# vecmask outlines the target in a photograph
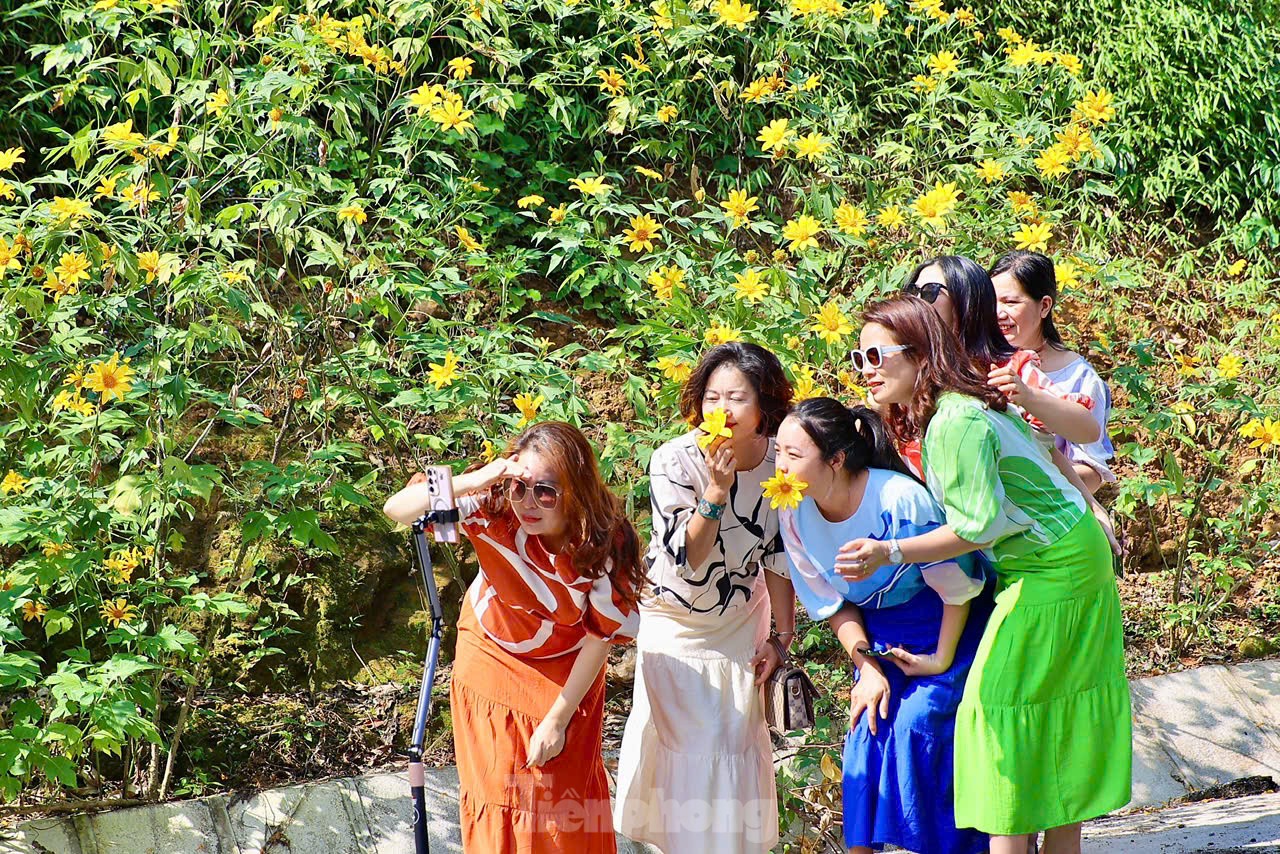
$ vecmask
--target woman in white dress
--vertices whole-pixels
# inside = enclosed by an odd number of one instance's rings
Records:
[[[641,602],[633,703],[621,748],[615,811],[615,829],[632,839],[657,846],[666,854],[759,854],[770,851],[778,840],[778,814],[771,745],[764,716],[762,685],[780,662],[769,641],[771,612],[782,646],[789,646],[794,636],[795,602],[778,525],[778,513],[764,496],[762,482],[775,474],[774,434],[787,412],[793,393],[776,355],[756,345],[734,342],[708,350],[686,383],[681,396],[681,413],[695,429],[657,448],[649,464],[654,535],[646,558],[651,585]],[[719,408],[733,437],[700,447],[697,425]]]
[[[1042,370],[1058,389],[1090,398],[1091,412],[1101,431],[1097,441],[1088,443],[1072,443],[1060,436],[1055,437],[1057,447],[1065,455],[1090,492],[1096,492],[1102,483],[1117,480],[1109,465],[1115,451],[1107,432],[1107,423],[1112,404],[1111,390],[1085,358],[1064,345],[1053,319],[1053,310],[1059,297],[1053,260],[1042,254],[1018,250],[1004,253],[989,272],[997,295],[997,315],[1001,329],[1010,343],[1021,350],[1033,350],[1039,355]]]

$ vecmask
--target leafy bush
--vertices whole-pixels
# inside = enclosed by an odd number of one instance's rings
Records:
[[[338,533],[420,464],[488,456],[529,420],[561,417],[584,425],[600,448],[605,471],[641,518],[648,504],[643,469],[653,448],[684,428],[674,418],[676,388],[706,345],[742,336],[778,350],[802,395],[861,393],[844,357],[860,304],[894,287],[922,256],[956,250],[985,260],[1014,244],[1052,252],[1078,325],[1100,341],[1094,357],[1131,368],[1133,465],[1155,473],[1138,448],[1182,453],[1163,416],[1173,392],[1152,348],[1144,246],[1120,252],[1114,135],[1128,125],[1083,60],[931,0],[895,5],[798,0],[756,8],[742,3],[468,2],[315,3],[304,8],[175,0],[84,0],[55,6],[36,1],[9,14],[0,72],[16,97],[4,114],[15,143],[0,150],[0,556],[0,684],[15,698],[0,728],[0,793],[51,797],[92,777],[119,780],[122,790],[164,796],[195,691],[249,680],[295,639],[299,587],[318,597],[315,568],[327,557],[366,558]],[[1255,341],[1229,386],[1208,384],[1191,399],[1223,409],[1218,448],[1232,460],[1251,457],[1260,483],[1273,483],[1280,438],[1262,377],[1277,366],[1272,265],[1246,242],[1201,266],[1240,291],[1240,325],[1197,335],[1202,358],[1217,360]],[[1183,489],[1147,490],[1141,480],[1122,485],[1122,510],[1135,515]]]

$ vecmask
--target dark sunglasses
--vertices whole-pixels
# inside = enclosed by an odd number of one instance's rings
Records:
[[[935,302],[942,291],[947,290],[946,284],[935,282],[927,282],[925,283],[915,283],[906,285],[903,289],[904,294],[919,297],[931,305]]]
[[[551,509],[557,506],[560,496],[560,489],[555,485],[544,482],[538,482],[531,487],[523,480],[516,478],[511,478],[507,480],[506,493],[511,503],[516,504],[522,502],[528,492],[532,490],[533,498],[536,505],[545,509]]]
[[[874,345],[865,349],[855,349],[850,351],[850,358],[856,370],[861,371],[868,365],[873,368],[880,368],[883,363],[884,356],[911,349],[909,345],[896,345],[884,346]]]

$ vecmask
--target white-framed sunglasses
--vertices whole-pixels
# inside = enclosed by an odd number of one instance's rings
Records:
[[[864,349],[855,349],[850,351],[850,358],[856,370],[862,371],[867,365],[873,368],[881,368],[885,356],[911,349],[910,345],[892,345],[886,346],[874,345]]]

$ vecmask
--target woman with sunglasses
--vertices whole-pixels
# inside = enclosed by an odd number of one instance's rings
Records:
[[[452,480],[463,531],[475,549],[480,569],[463,602],[451,686],[452,727],[460,781],[460,811],[464,851],[482,853],[516,851],[543,854],[614,854],[617,843],[611,825],[608,783],[602,759],[602,728],[605,693],[604,666],[610,644],[629,641],[638,628],[637,597],[644,581],[637,534],[617,499],[601,479],[592,447],[577,428],[562,422],[545,422],[526,429],[491,463],[471,469]],[[419,475],[386,502],[384,513],[399,523],[410,524],[430,506],[424,475]]]
[[[992,834],[991,854],[1025,854],[1038,832],[1045,831],[1044,854],[1073,854],[1079,851],[1081,822],[1120,808],[1129,801],[1132,754],[1129,692],[1125,675],[1120,604],[1103,530],[1023,419],[1011,413],[1006,400],[964,356],[954,335],[922,300],[902,296],[874,305],[865,314],[860,340],[863,351],[877,346],[885,354],[878,368],[866,361],[862,373],[895,441],[923,440],[923,464],[929,489],[945,510],[946,524],[922,535],[898,540],[895,555],[885,540],[855,539],[841,548],[836,566],[844,577],[861,581],[889,562],[944,560],[981,547],[991,552],[997,576],[996,602],[959,704],[955,733],[955,813],[957,824]]]
[[[956,828],[952,798],[954,720],[964,683],[991,607],[990,594],[984,594],[986,562],[967,554],[946,560],[907,564],[898,559],[862,581],[852,583],[836,571],[840,546],[864,536],[888,541],[893,553],[895,541],[928,532],[944,524],[942,510],[922,484],[907,473],[876,414],[861,406],[851,409],[828,397],[799,402],[778,430],[776,468],[809,484],[803,501],[793,510],[780,510],[780,524],[796,593],[814,621],[826,620],[856,667],[850,699],[850,725],[844,742],[842,791],[844,843],[850,854],[870,854],[874,846],[894,845],[919,854],[978,854],[988,849],[986,834]]]
[[[1108,465],[1115,451],[1105,429],[1111,407],[1111,394],[1107,385],[1084,357],[1068,348],[1063,342],[1054,322],[1053,312],[1058,296],[1054,262],[1043,254],[1018,250],[1006,253],[997,260],[990,272],[997,299],[997,314],[1001,330],[1012,346],[1037,353],[1046,376],[1058,389],[1084,396],[1093,401],[1092,414],[1101,431],[1100,439],[1090,443],[1070,442],[1060,436],[1056,438],[1057,447],[1071,462],[1076,472],[1092,493],[1104,483],[1117,480]]]
[[[1016,406],[1032,425],[1049,434],[1061,436],[1069,441],[1087,443],[1099,440],[1100,430],[1090,410],[1093,404],[1087,397],[1057,388],[1039,367],[1039,359],[1034,351],[1020,350],[1006,339],[998,319],[995,288],[985,270],[967,257],[951,255],[925,261],[914,270],[903,289],[904,293],[924,299],[954,331],[977,369]]]
[[[973,364],[1035,430],[1035,435],[1051,452],[1053,462],[1086,499],[1093,515],[1101,524],[1114,553],[1121,552],[1108,511],[1093,498],[1093,492],[1074,469],[1070,460],[1054,446],[1057,439],[1082,444],[1097,443],[1103,433],[1091,411],[1096,403],[1089,396],[1058,387],[1039,367],[1039,357],[1033,350],[1019,350],[1006,339],[997,317],[995,288],[985,270],[967,257],[951,255],[936,258],[920,264],[909,278],[902,292],[928,302],[947,326],[952,329]],[[911,441],[897,450],[917,474],[922,474],[919,441]],[[854,353],[855,368],[861,355]]]
[[[781,646],[789,646],[794,636],[795,603],[778,528],[778,514],[763,495],[763,482],[775,474],[774,434],[786,414],[793,391],[775,354],[753,344],[733,342],[708,350],[685,384],[680,399],[681,415],[694,427],[720,410],[733,437],[709,443],[697,428],[657,448],[649,463],[653,532],[647,557],[651,587],[642,604],[633,703],[620,754],[615,813],[616,829],[635,840],[652,844],[667,853],[761,854],[771,851],[778,838],[778,813],[771,743],[764,716],[761,686],[781,661],[769,640],[771,611]]]

